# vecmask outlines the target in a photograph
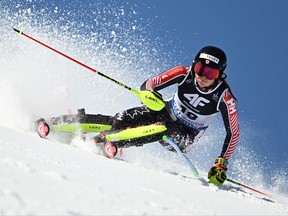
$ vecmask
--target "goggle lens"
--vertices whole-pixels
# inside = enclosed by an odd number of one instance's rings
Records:
[[[199,63],[196,63],[194,67],[194,71],[197,75],[206,77],[207,79],[212,80],[213,80],[219,77],[219,70],[214,68],[208,67],[210,66],[203,65]]]

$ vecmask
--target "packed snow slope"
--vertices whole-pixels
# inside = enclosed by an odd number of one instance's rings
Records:
[[[85,108],[87,113],[113,115],[118,112],[141,104],[137,97],[122,87],[90,71],[23,36],[19,36],[12,28],[21,29],[27,34],[129,86],[138,88],[145,79],[178,64],[173,58],[183,55],[176,48],[163,49],[165,40],[155,36],[149,27],[152,20],[142,19],[141,14],[133,4],[129,8],[116,7],[118,1],[107,3],[103,1],[91,1],[91,7],[83,8],[83,2],[76,7],[71,0],[61,6],[47,1],[42,1],[38,4],[30,0],[19,2],[12,0],[0,1],[1,11],[0,66],[0,215],[152,215],[288,215],[287,166],[275,167],[272,161],[260,160],[249,147],[250,138],[255,132],[240,119],[241,129],[241,140],[229,164],[228,177],[272,195],[267,198],[227,183],[221,188],[208,184],[206,176],[215,159],[219,154],[225,134],[221,119],[216,119],[204,136],[187,155],[200,172],[200,178],[194,178],[189,169],[176,154],[166,151],[157,143],[148,144],[143,147],[124,149],[122,160],[110,160],[102,156],[92,143],[84,142],[77,137],[70,142],[54,142],[42,139],[30,129],[30,123],[40,117],[46,118],[76,112],[78,108]],[[165,98],[170,97],[175,88],[161,92]]]
[[[206,173],[201,173],[201,178],[194,178],[185,167],[177,158],[162,152],[157,154],[149,149],[151,146],[135,149],[124,150],[123,158],[131,161],[113,160],[100,156],[95,146],[90,143],[86,143],[77,138],[73,140],[71,145],[40,139],[37,134],[20,130],[16,128],[7,127],[0,125],[0,215],[288,215],[287,207],[271,198],[267,198],[250,193],[239,188],[228,184],[220,188],[206,182]],[[132,158],[135,154],[140,156]],[[154,143],[149,145],[158,145]]]

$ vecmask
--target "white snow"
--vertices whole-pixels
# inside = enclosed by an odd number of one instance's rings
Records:
[[[193,176],[179,158],[166,153],[155,153],[150,149],[160,147],[155,143],[143,147],[124,149],[122,158],[131,162],[119,160],[112,160],[100,155],[95,146],[88,142],[75,138],[70,145],[42,139],[35,133],[11,127],[0,126],[0,215],[284,215],[288,215],[287,204],[276,201],[279,196],[266,197],[234,186],[228,183],[221,188],[207,183],[206,173],[199,172],[202,177],[197,178]],[[171,168],[170,163],[177,164],[176,168]],[[178,176],[166,171],[178,172]],[[136,155],[144,154],[138,158]]]
[[[177,155],[165,150],[156,142],[142,147],[124,149],[122,160],[111,160],[100,155],[93,143],[85,142],[76,137],[71,143],[67,144],[42,139],[28,128],[30,121],[39,117],[51,117],[67,113],[67,109],[74,110],[84,107],[87,113],[115,114],[115,113],[140,104],[138,98],[121,87],[50,51],[13,31],[11,25],[20,28],[24,27],[24,32],[90,66],[132,87],[137,87],[147,78],[170,65],[162,58],[150,54],[152,50],[159,49],[144,38],[118,38],[123,31],[114,32],[118,39],[109,47],[105,42],[108,38],[97,32],[83,38],[74,32],[71,26],[59,28],[48,25],[41,19],[43,12],[38,20],[30,18],[40,25],[30,26],[28,17],[18,15],[10,16],[7,11],[1,19],[4,26],[1,30],[1,38],[0,121],[0,215],[205,215],[288,215],[288,198],[276,192],[267,190],[260,184],[252,184],[258,189],[272,195],[268,198],[261,195],[228,183],[221,188],[207,183],[207,171],[222,147],[217,144],[223,141],[220,129],[209,135],[213,128],[205,134],[199,147],[190,156],[195,166],[199,169],[200,178],[194,177],[188,168]],[[253,167],[253,162],[257,161],[251,152],[244,157],[242,148],[233,157],[229,172],[249,177],[248,182],[263,177],[260,167]],[[119,56],[119,48],[129,48]],[[279,185],[284,185],[281,179]],[[137,29],[142,27],[137,25]]]

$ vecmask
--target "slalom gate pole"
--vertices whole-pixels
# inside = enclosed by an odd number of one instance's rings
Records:
[[[144,104],[150,108],[150,109],[158,111],[162,109],[165,105],[165,104],[162,100],[157,98],[152,92],[148,91],[139,91],[124,84],[98,71],[71,57],[57,50],[26,34],[22,31],[21,31],[14,28],[12,29],[17,32],[20,35],[22,35],[45,47],[55,52],[72,61],[99,75],[125,88],[135,94],[142,102]]]
[[[229,182],[237,185],[250,190],[261,194],[265,196],[270,196],[268,194],[255,189],[241,183],[235,181],[231,179],[228,178],[225,180]]]

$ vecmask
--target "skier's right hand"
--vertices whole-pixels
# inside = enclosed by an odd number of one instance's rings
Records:
[[[210,170],[208,174],[209,183],[210,182],[220,186],[224,183],[227,178],[226,172],[227,170],[228,161],[222,157],[218,157],[217,159],[216,157],[215,163]]]

